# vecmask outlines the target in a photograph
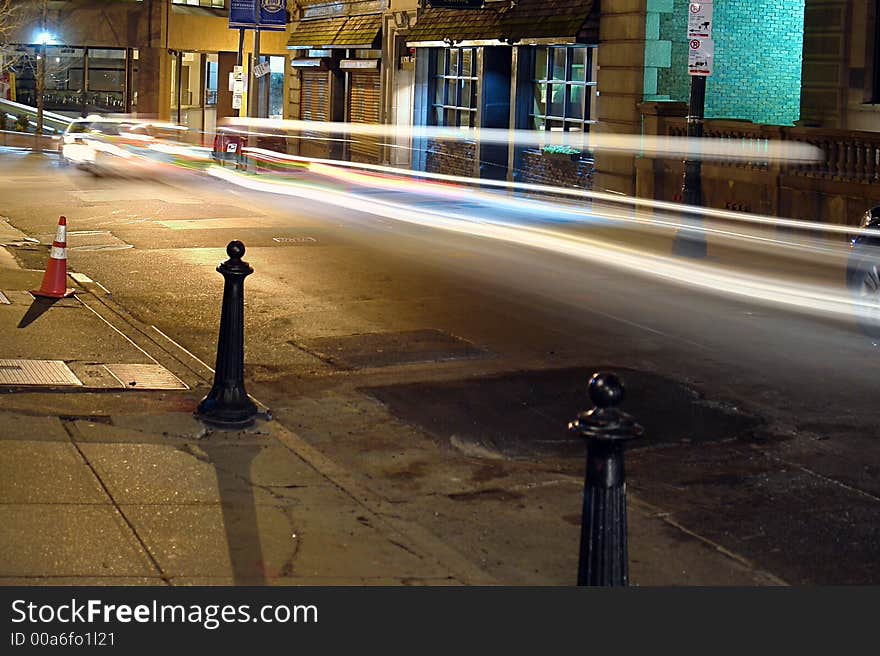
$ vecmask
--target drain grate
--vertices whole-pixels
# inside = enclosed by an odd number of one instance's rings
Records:
[[[0,304],[11,304],[9,300],[2,291],[1,293],[0,291]]]
[[[82,386],[81,382],[73,373],[63,361],[33,360],[0,359],[0,385],[15,386]]]
[[[311,340],[305,346],[306,350],[337,366],[355,369],[369,367],[377,367],[424,362],[441,361],[485,356],[487,352],[462,339],[435,329],[382,333],[368,333]]]
[[[127,389],[141,389],[164,390],[189,389],[187,385],[163,366],[156,364],[108,364],[103,366]]]

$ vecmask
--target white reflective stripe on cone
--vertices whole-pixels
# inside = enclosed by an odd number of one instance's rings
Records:
[[[55,259],[67,259],[66,248],[57,247],[53,246],[50,252],[50,258]]]
[[[60,243],[66,243],[66,225],[58,225],[54,241]]]

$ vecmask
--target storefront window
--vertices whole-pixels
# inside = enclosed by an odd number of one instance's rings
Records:
[[[178,4],[194,6],[198,6],[216,8],[225,8],[226,4],[226,0],[172,0],[172,4]]]
[[[126,111],[126,84],[127,68],[126,49],[81,48],[65,46],[46,46],[45,51],[45,82],[43,99],[46,110],[73,115],[88,113],[122,113]],[[17,97],[20,103],[36,105],[37,74],[41,65],[42,49],[36,46],[24,46],[17,49],[14,69],[17,79]]]
[[[126,60],[126,51],[122,49],[90,49],[88,51],[87,82],[88,96],[87,100],[89,108],[101,112],[124,112],[125,102]]]
[[[535,48],[533,79],[533,103],[531,117],[535,130],[585,132],[593,122],[596,84],[593,71],[595,60],[595,46],[555,46]]]
[[[475,127],[477,102],[476,95],[476,66],[477,62],[476,48],[448,48],[436,50],[434,77],[433,122],[439,126],[471,128]]]

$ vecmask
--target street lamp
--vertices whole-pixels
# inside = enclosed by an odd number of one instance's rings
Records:
[[[44,29],[37,32],[34,41],[38,45],[42,46],[53,45],[57,45],[59,42],[57,36],[48,31]]]

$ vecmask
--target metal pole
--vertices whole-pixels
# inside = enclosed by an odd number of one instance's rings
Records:
[[[707,247],[701,219],[696,214],[686,213],[681,219],[685,225],[678,230],[673,245],[673,254],[688,257],[701,258],[706,256]],[[689,110],[687,121],[688,151],[690,155],[697,139],[702,138],[703,134],[706,81],[706,77],[701,75],[691,75],[691,82]],[[684,161],[684,172],[682,188],[682,199],[685,204],[702,208],[703,202],[701,179],[701,160],[697,158],[693,159],[689,158]]]
[[[176,92],[177,102],[177,124],[181,124],[181,113],[182,91],[182,75],[183,53],[178,50],[176,59],[177,65],[177,88]]]
[[[37,76],[37,119],[35,143],[36,143],[35,151],[39,153],[42,149],[42,138],[44,123],[44,99],[47,49],[46,44],[46,31],[48,0],[43,0],[42,5],[40,36],[41,41],[39,62]]]
[[[245,37],[245,28],[239,28],[239,37],[237,57],[237,66],[242,66],[243,62],[244,41]]]
[[[250,117],[259,117],[259,103],[257,99],[258,94],[257,89],[257,82],[258,78],[255,77],[254,72],[255,67],[259,64],[260,52],[260,38],[261,32],[258,26],[254,31],[254,51],[252,54],[251,65],[249,68],[248,103],[248,110],[247,115]]]

